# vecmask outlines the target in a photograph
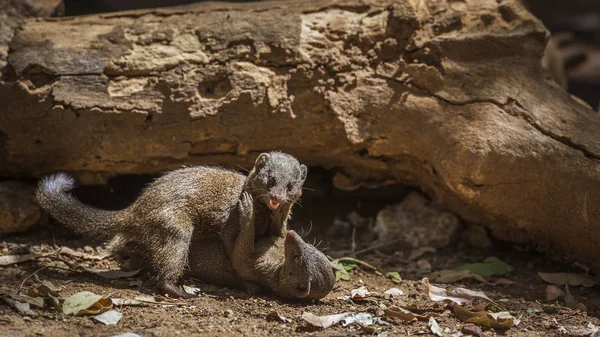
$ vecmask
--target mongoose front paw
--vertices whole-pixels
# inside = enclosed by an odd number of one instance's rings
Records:
[[[192,294],[189,294],[179,287],[173,284],[163,284],[159,286],[159,288],[162,292],[172,297],[177,298],[184,298],[188,299],[197,297]]]
[[[244,281],[244,285],[247,293],[250,295],[254,295],[258,294],[262,290],[261,286],[257,283],[252,281]]]
[[[247,192],[243,192],[242,196],[240,197],[239,204],[239,209],[241,217],[245,219],[251,219],[253,215],[253,199],[251,195]]]

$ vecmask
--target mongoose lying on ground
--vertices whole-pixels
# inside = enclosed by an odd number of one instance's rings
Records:
[[[292,230],[288,230],[285,238],[272,236],[260,237],[255,243],[254,223],[251,219],[251,197],[244,195],[240,201],[242,218],[240,222],[240,231],[234,250],[234,254],[239,255],[238,261],[246,257],[245,265],[252,265],[255,275],[251,278],[281,297],[290,298],[320,299],[328,294],[333,288],[335,281],[334,267],[324,254],[313,246],[305,243],[299,235]],[[190,275],[203,281],[231,287],[239,288],[244,284],[242,280],[228,261],[223,245],[219,242],[203,240],[192,243],[189,259],[190,263]]]
[[[258,281],[252,279],[255,275],[253,266],[236,261],[233,252],[239,230],[239,202],[243,192],[247,192],[252,198],[253,218],[256,238],[266,235],[282,236],[293,204],[299,198],[308,169],[290,155],[276,152],[260,154],[252,170],[247,177],[236,172],[214,167],[189,167],[170,172],[154,181],[131,206],[119,211],[100,210],[83,204],[66,192],[74,187],[73,179],[64,173],[45,178],[40,183],[36,197],[42,208],[57,220],[82,234],[108,240],[118,236],[123,242],[135,242],[146,250],[155,280],[160,290],[172,296],[190,297],[176,285],[187,263],[189,247],[193,238],[221,240],[227,255],[240,277],[248,281]]]

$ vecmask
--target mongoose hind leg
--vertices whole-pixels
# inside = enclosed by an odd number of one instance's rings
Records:
[[[158,289],[170,296],[188,298],[195,296],[187,293],[177,285],[179,280],[187,266],[188,253],[192,238],[193,226],[191,221],[183,221],[179,219],[176,221],[169,221],[169,225],[159,227],[166,230],[162,233],[156,230],[156,240],[151,244],[155,247],[150,247],[149,251],[152,267],[152,273],[157,282]]]

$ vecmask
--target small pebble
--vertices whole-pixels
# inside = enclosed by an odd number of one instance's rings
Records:
[[[462,328],[461,332],[468,335],[477,336],[482,336],[482,332],[481,328],[472,323],[466,323]]]

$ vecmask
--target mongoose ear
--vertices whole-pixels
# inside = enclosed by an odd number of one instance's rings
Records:
[[[258,157],[255,162],[255,167],[260,168],[264,167],[268,162],[270,158],[270,155],[267,153],[261,153]]]
[[[299,179],[304,182],[307,176],[307,167],[303,164],[301,164],[300,167],[301,175],[300,173],[301,178]]]

